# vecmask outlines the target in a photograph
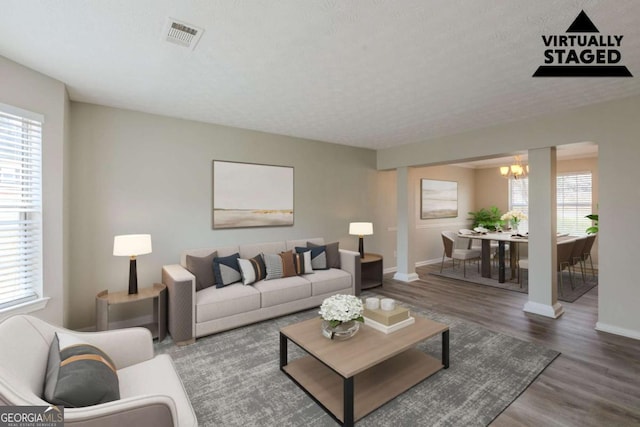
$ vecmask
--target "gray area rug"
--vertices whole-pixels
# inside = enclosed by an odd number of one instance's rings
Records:
[[[175,346],[169,338],[155,345],[156,353],[167,353],[172,357],[190,398],[200,424],[206,426],[335,426],[336,422],[284,374],[279,369],[279,328],[317,316],[317,308],[275,319],[198,339],[195,344],[181,347]],[[560,353],[486,329],[476,324],[446,315],[404,304],[416,313],[450,326],[450,369],[440,371],[356,423],[362,426],[486,426],[514,401]],[[441,340],[439,336],[419,345],[421,349],[438,358],[441,354]],[[305,354],[293,344],[289,343],[289,361]]]
[[[455,269],[451,268],[451,262],[445,262],[445,266],[442,272],[436,271],[420,271],[420,268],[416,269],[419,275],[431,274],[437,276],[445,277],[477,284],[499,288],[522,293],[528,293],[528,272],[524,271],[522,286],[518,283],[516,279],[510,281],[511,274],[508,266],[506,269],[506,281],[502,284],[498,282],[498,269],[495,267],[492,268],[491,278],[484,278],[477,270],[476,266],[472,264],[468,265],[466,271],[466,278],[463,274],[463,269],[457,265]],[[583,281],[579,268],[573,275],[575,289],[572,289],[569,271],[562,271],[562,292],[558,294],[558,299],[565,302],[574,302],[598,284],[598,277],[587,272]],[[560,278],[558,275],[558,284],[560,284]]]

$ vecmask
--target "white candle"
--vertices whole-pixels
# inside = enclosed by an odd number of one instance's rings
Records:
[[[380,305],[380,299],[375,297],[370,297],[366,298],[366,308],[372,310],[378,309]]]
[[[385,298],[381,300],[381,306],[382,310],[389,311],[391,311],[395,309],[395,302],[393,299]]]

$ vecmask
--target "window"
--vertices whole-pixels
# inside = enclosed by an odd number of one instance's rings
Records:
[[[593,212],[592,201],[592,176],[590,172],[561,174],[557,176],[557,232],[568,233],[572,235],[583,235],[592,222],[584,216]],[[509,208],[520,210],[528,215],[528,178],[515,180],[511,178],[509,188]]]
[[[41,161],[42,116],[0,104],[0,309],[35,299],[42,288],[42,244]]]
[[[592,212],[592,176],[590,172],[578,173],[564,174],[557,176],[557,231],[563,233],[568,233],[572,235],[583,235],[591,224],[591,220],[584,217]]]

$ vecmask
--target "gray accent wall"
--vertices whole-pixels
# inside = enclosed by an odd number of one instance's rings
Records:
[[[376,180],[375,151],[172,118],[89,104],[72,102],[70,111],[71,123],[71,245],[69,326],[75,328],[87,327],[95,323],[94,296],[103,289],[115,291],[127,289],[129,259],[112,255],[114,234],[150,233],[152,237],[153,253],[137,257],[139,287],[161,281],[161,265],[179,263],[181,250],[192,248],[223,246],[322,236],[328,241],[339,241],[341,248],[357,250],[357,237],[348,235],[348,222],[373,220]],[[212,230],[212,163],[213,159],[290,166],[294,166],[295,224],[291,227],[279,227]],[[255,182],[257,188],[270,186],[268,182]]]

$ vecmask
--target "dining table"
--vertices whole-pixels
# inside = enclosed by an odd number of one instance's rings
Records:
[[[516,245],[520,242],[527,242],[529,238],[525,235],[521,235],[506,231],[501,232],[491,232],[483,233],[479,232],[467,233],[458,233],[459,237],[473,239],[481,240],[481,275],[485,278],[491,278],[491,241],[498,241],[498,283],[505,283],[506,279],[506,265],[505,256],[506,252],[505,245],[509,243],[511,279],[515,279],[517,260],[517,250]]]
[[[477,232],[473,231],[464,233],[461,232],[457,235],[464,238],[481,240],[481,275],[485,278],[491,278],[491,241],[498,241],[498,283],[505,283],[506,277],[505,245],[509,243],[510,261],[510,281],[516,278],[517,257],[517,245],[520,243],[528,243],[528,234],[521,234],[512,231],[492,232]],[[569,233],[557,233],[557,237],[566,237]]]

